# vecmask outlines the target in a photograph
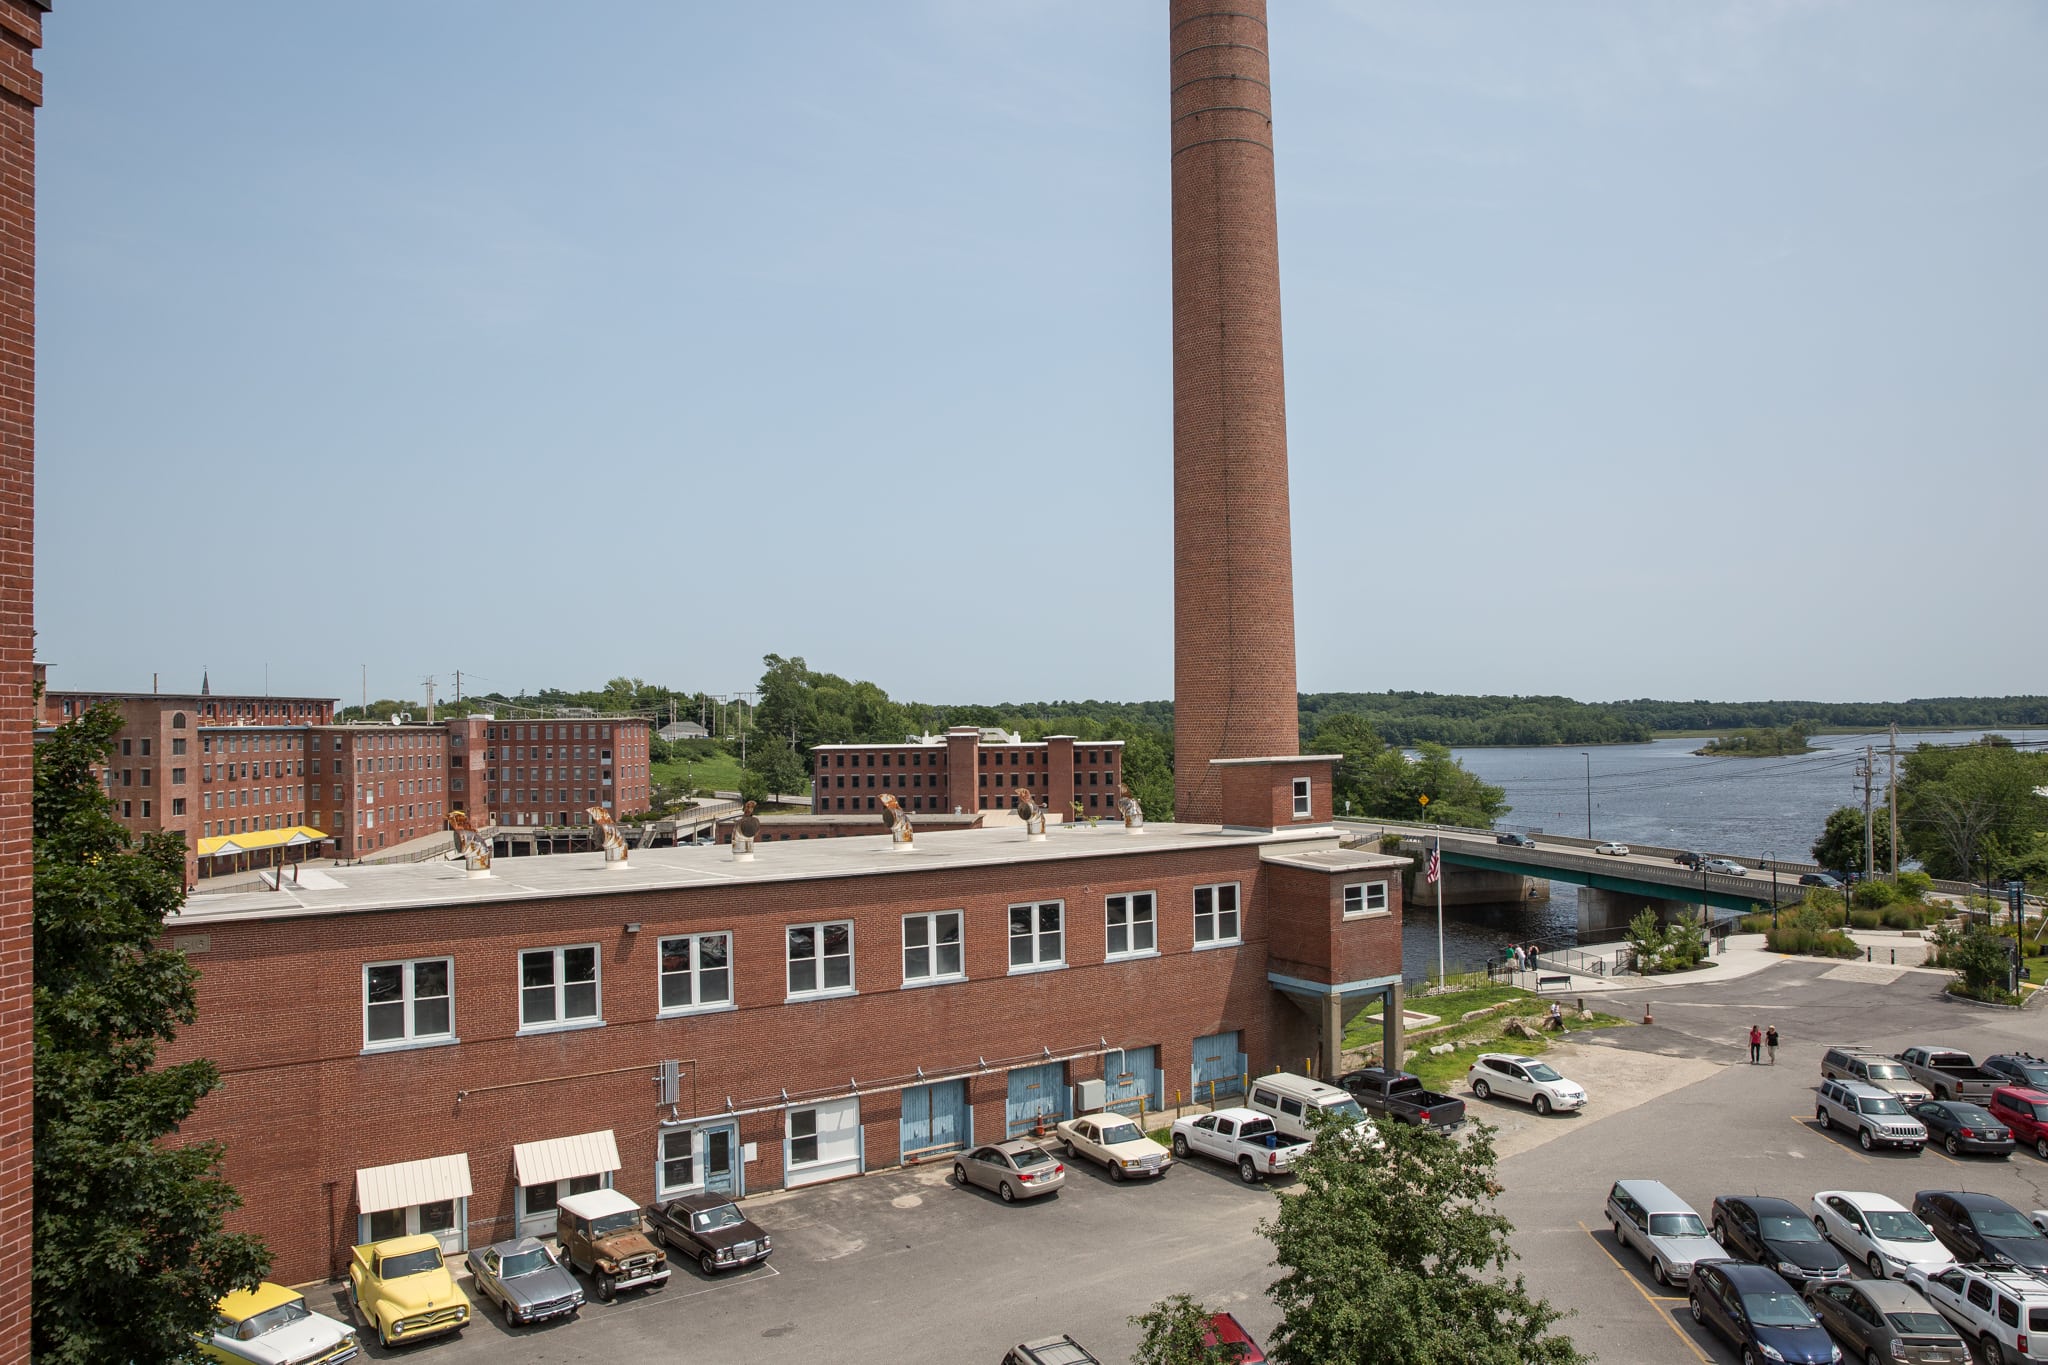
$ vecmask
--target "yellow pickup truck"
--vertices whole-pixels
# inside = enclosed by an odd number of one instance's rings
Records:
[[[349,1272],[351,1306],[360,1325],[374,1330],[385,1347],[464,1328],[471,1315],[469,1302],[444,1263],[440,1242],[430,1233],[354,1246]]]

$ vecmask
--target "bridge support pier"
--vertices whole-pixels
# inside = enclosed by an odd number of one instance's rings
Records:
[[[1660,925],[1682,918],[1698,920],[1701,908],[1688,902],[1653,898],[1592,887],[1581,887],[1578,891],[1578,935],[1581,943],[1619,936],[1631,920],[1645,908],[1656,910]]]
[[[1443,905],[1447,908],[1495,905],[1550,898],[1549,880],[1511,873],[1456,865],[1446,861],[1442,867]],[[1437,887],[1424,883],[1420,870],[1421,861],[1427,858],[1426,843],[1417,865],[1404,872],[1404,905],[1431,909],[1436,905]]]

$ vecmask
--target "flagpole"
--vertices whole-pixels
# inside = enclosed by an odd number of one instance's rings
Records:
[[[1440,835],[1434,842],[1433,860],[1437,871],[1436,881],[1437,921],[1439,944],[1439,986],[1446,985],[1446,973],[1443,916],[1443,884],[1444,880],[1440,856]]]

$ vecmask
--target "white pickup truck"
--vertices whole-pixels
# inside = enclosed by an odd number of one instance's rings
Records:
[[[1280,1134],[1270,1117],[1247,1108],[1231,1108],[1179,1119],[1172,1125],[1172,1147],[1176,1156],[1185,1160],[1191,1152],[1235,1165],[1243,1182],[1253,1184],[1268,1177],[1289,1172],[1298,1156],[1308,1146],[1302,1138]]]

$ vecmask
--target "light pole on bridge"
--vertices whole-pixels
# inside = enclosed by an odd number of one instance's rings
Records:
[[[1586,761],[1586,783],[1585,787],[1586,797],[1586,837],[1590,840],[1593,836],[1593,821],[1592,798],[1590,782],[1590,753],[1582,750],[1582,756]]]

